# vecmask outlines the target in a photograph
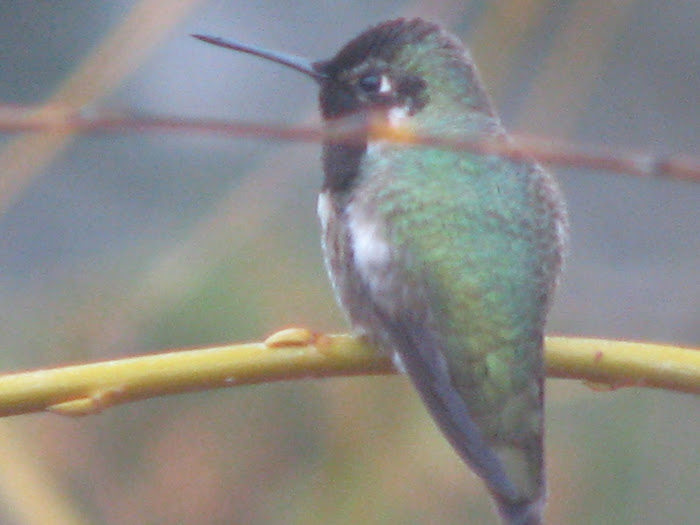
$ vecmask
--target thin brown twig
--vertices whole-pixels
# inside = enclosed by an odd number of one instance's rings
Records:
[[[188,119],[147,115],[90,115],[55,107],[38,108],[10,105],[0,105],[0,133],[34,132],[109,133],[138,132],[195,132],[240,137],[261,137],[271,139],[305,142],[319,142],[325,139],[340,142],[352,142],[365,133],[396,143],[429,146],[503,156],[517,160],[525,156],[534,158],[546,165],[614,172],[642,177],[657,177],[700,182],[700,159],[687,155],[661,156],[647,153],[614,151],[600,148],[584,148],[552,140],[525,135],[510,135],[509,139],[496,138],[419,135],[406,128],[397,129],[373,124],[370,129],[357,121],[341,122],[327,129],[317,126],[298,126],[212,119]]]

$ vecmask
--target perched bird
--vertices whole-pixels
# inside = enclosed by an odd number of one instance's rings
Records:
[[[395,359],[396,366],[408,374],[438,426],[466,463],[484,480],[506,525],[540,525],[547,490],[543,462],[543,339],[546,317],[560,271],[568,226],[564,202],[553,178],[530,158],[509,159],[493,155],[395,143],[367,133],[350,143],[329,139],[323,146],[324,180],[318,202],[325,262],[337,297],[355,329]],[[375,25],[348,43],[330,60],[311,61],[221,39],[194,35],[207,42],[252,54],[289,66],[313,78],[320,85],[320,110],[326,124],[345,118],[380,119],[383,123],[432,136],[507,139],[470,56],[458,40],[437,25],[420,19],[399,19]]]

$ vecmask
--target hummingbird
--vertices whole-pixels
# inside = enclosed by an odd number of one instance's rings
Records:
[[[324,177],[318,201],[324,259],[336,297],[355,330],[382,351],[410,378],[432,417],[461,458],[485,483],[505,525],[540,525],[546,493],[543,445],[544,360],[543,348],[545,321],[560,273],[567,239],[568,221],[564,201],[553,177],[525,154],[515,159],[491,154],[457,151],[431,145],[397,144],[367,132],[352,142],[324,139],[322,158]],[[403,18],[376,24],[349,42],[333,58],[315,61],[209,36],[193,35],[200,40],[274,61],[309,76],[320,86],[320,111],[325,126],[347,119],[378,119],[389,128],[408,129],[418,135],[509,140],[468,52],[457,38],[428,20]]]

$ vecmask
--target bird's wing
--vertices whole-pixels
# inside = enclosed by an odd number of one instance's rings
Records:
[[[405,369],[437,424],[466,463],[486,481],[491,491],[510,499],[519,499],[518,490],[509,478],[500,459],[484,438],[478,425],[472,416],[468,403],[462,396],[460,391],[453,383],[440,339],[426,321],[426,317],[415,310],[402,310],[398,313],[388,314],[378,307],[377,321],[381,323],[390,340],[394,350],[398,353]]]

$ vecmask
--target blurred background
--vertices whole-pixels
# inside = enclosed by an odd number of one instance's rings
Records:
[[[295,124],[318,123],[315,84],[275,64],[208,46],[187,36],[195,32],[224,36],[314,58],[327,58],[367,26],[391,17],[420,15],[441,22],[468,43],[509,130],[618,149],[699,155],[700,120],[700,4],[695,0],[577,0],[284,2],[75,0],[58,3],[25,0],[0,6],[0,104],[68,104],[90,112],[140,113]],[[314,202],[321,177],[318,145],[182,134],[136,133],[83,135],[0,135],[0,363],[6,372],[179,348],[259,339],[284,326],[304,326],[321,331],[346,331],[346,322],[334,303],[322,264]],[[76,419],[41,414],[0,420],[0,524],[496,524],[483,485],[463,466],[435,428],[404,377],[378,377],[274,384],[163,398],[111,409],[98,416]],[[549,326],[552,333],[700,345],[700,184],[557,168],[572,214],[572,252]],[[596,392],[576,382],[549,380],[547,404],[549,489],[548,524],[696,524],[700,510],[697,488],[700,477],[700,406],[697,397],[643,389]]]

